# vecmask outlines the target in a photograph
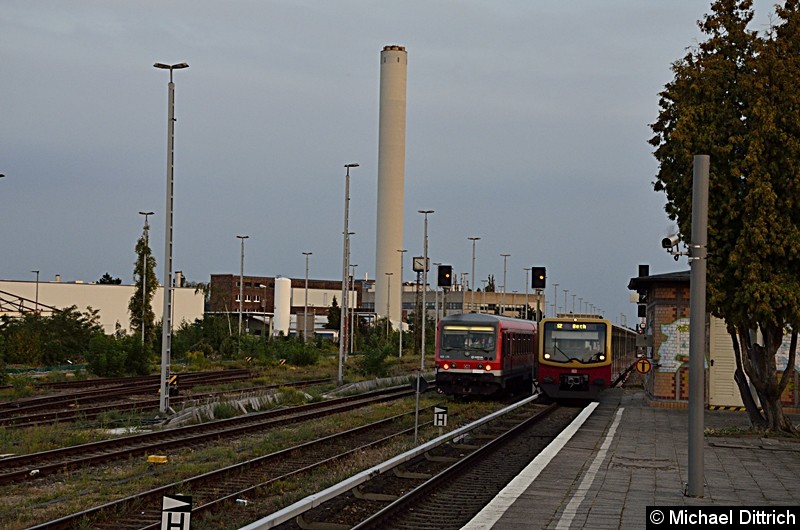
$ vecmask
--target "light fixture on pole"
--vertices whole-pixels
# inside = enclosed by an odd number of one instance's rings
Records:
[[[342,287],[342,296],[340,314],[339,358],[339,362],[337,382],[339,385],[343,384],[343,375],[346,343],[348,334],[347,317],[346,319],[348,303],[347,299],[349,263],[349,229],[348,225],[349,217],[349,194],[350,172],[351,168],[359,167],[358,163],[345,164],[346,171],[345,182],[344,213],[343,248]]]
[[[39,311],[38,305],[39,283],[39,277],[40,271],[38,270],[32,270],[31,272],[36,274],[35,293],[35,313],[38,317]]]
[[[172,283],[173,231],[174,167],[174,125],[175,121],[174,108],[174,93],[173,70],[189,68],[186,62],[174,64],[155,63],[153,67],[169,70],[168,98],[167,141],[167,178],[165,218],[165,251],[163,287],[164,291],[164,300],[162,316],[162,340],[160,402],[159,409],[161,413],[166,414],[169,408],[169,385],[172,329],[172,307],[173,287]]]
[[[418,210],[418,213],[424,214],[423,262],[424,264],[422,272],[423,277],[422,308],[421,315],[422,319],[421,336],[421,351],[420,372],[417,379],[417,384],[415,414],[415,421],[414,442],[415,446],[417,442],[419,415],[419,403],[421,388],[421,382],[424,372],[425,346],[425,331],[427,320],[426,294],[427,288],[428,254],[428,215],[435,212],[432,210]]]
[[[568,313],[569,312],[567,306],[567,293],[570,291],[566,289],[563,290],[565,298],[564,313]]]
[[[399,337],[399,341],[398,358],[402,357],[403,341],[403,279],[404,257],[404,253],[408,251],[405,249],[398,249],[397,251],[400,255],[400,308]]]
[[[578,297],[579,302],[578,309],[579,312],[582,316],[583,312],[583,299],[582,297]]]
[[[472,240],[472,260],[471,285],[471,298],[470,303],[472,312],[474,312],[474,294],[477,281],[476,282],[475,272],[476,250],[476,241],[480,240],[480,237],[468,237],[468,240]]]
[[[245,238],[246,239],[250,237],[247,235],[238,235],[235,236],[241,240],[240,269],[239,296],[238,335],[238,352],[241,356],[241,341],[242,329],[243,307],[243,287],[244,251]]]
[[[307,315],[308,309],[308,286],[309,264],[309,256],[312,255],[312,252],[301,252],[305,257],[305,277],[304,300],[304,310],[303,329],[303,333],[304,341],[308,342],[308,333],[307,329],[308,325]]]
[[[500,314],[503,315],[505,311],[505,295],[507,287],[506,283],[507,259],[511,254],[506,253],[501,254],[504,260],[503,279],[503,288],[501,298],[501,309]]]
[[[148,216],[155,214],[151,211],[139,211],[138,213],[145,217],[143,230],[145,249],[142,260],[142,320],[141,325],[142,343],[144,346],[145,340],[146,307],[147,305],[147,269],[149,244],[149,231]]]

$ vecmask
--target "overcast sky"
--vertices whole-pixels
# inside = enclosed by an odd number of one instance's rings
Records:
[[[476,278],[503,282],[505,252],[507,292],[525,292],[525,267],[547,266],[549,305],[557,282],[559,307],[591,303],[615,322],[636,320],[627,285],[643,263],[655,274],[689,269],[685,257],[676,263],[659,244],[674,227],[664,213],[665,195],[651,189],[658,168],[648,141],[658,113],[658,93],[672,78],[670,65],[701,37],[696,23],[709,9],[710,1],[692,0],[461,0],[107,1],[3,0],[0,12],[0,147],[1,279],[32,280],[39,269],[41,281],[96,281],[105,273],[133,283],[134,248],[144,223],[139,211],[152,211],[151,245],[163,280],[166,184],[167,71],[155,69],[153,63],[189,62],[190,68],[175,72],[174,265],[189,281],[208,282],[211,274],[239,274],[241,235],[246,235],[244,274],[305,277],[305,252],[310,252],[310,278],[341,279],[345,163],[360,163],[351,173],[350,231],[357,277],[374,277],[376,224],[380,52],[385,45],[406,46],[408,62],[404,244],[409,256],[422,255],[423,217],[416,210],[436,210],[428,219],[430,261],[452,264],[456,274],[472,271],[472,236],[476,236]],[[764,29],[774,4],[757,1],[755,29]],[[413,280],[409,258],[404,280]]]

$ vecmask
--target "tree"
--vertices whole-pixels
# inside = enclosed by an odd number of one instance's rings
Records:
[[[111,276],[107,271],[96,283],[101,284],[120,285],[123,281],[119,278],[115,278]]]
[[[134,293],[129,302],[128,308],[130,315],[130,322],[131,330],[140,337],[142,336],[142,327],[144,324],[144,345],[152,344],[156,336],[154,323],[155,315],[152,309],[152,301],[158,286],[158,282],[155,270],[156,266],[156,261],[149,246],[149,226],[145,225],[144,232],[137,242],[136,247],[137,258],[134,265],[134,274],[136,281]]]
[[[735,379],[754,427],[793,432],[793,427],[784,414],[779,400],[794,366],[800,317],[800,118],[800,106],[794,85],[800,73],[800,61],[796,51],[800,41],[800,11],[797,0],[791,0],[776,11],[780,22],[762,35],[746,29],[753,17],[752,0],[716,0],[699,26],[708,39],[672,65],[675,77],[661,93],[659,118],[651,127],[655,134],[650,142],[660,166],[653,188],[666,193],[668,201],[665,209],[670,219],[676,220],[683,240],[690,244],[692,199],[693,155],[710,154],[707,279],[709,312],[725,321],[736,355]],[[776,354],[787,334],[791,337],[787,367],[782,374],[777,374]],[[760,411],[748,387],[748,377],[764,410]]]
[[[328,317],[327,322],[324,326],[325,329],[340,329],[341,319],[341,308],[338,304],[336,297],[334,296],[332,300],[331,304],[328,309]]]

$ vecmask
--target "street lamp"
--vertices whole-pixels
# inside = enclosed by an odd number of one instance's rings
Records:
[[[471,282],[472,286],[471,293],[471,300],[470,302],[472,311],[474,312],[474,296],[476,280],[475,273],[476,246],[476,241],[480,239],[480,237],[468,237],[467,239],[472,241],[472,265]]]
[[[488,279],[482,279],[481,281],[483,284],[483,302],[482,304],[485,308],[486,304],[486,288],[488,281]],[[478,313],[482,311],[480,307]]]
[[[404,257],[404,253],[408,251],[405,249],[398,249],[397,252],[400,253],[400,311],[399,334],[399,343],[398,358],[402,358],[403,325],[403,277]]]
[[[241,344],[242,324],[243,302],[243,277],[244,255],[244,249],[245,239],[250,237],[246,235],[237,235],[236,237],[241,240],[240,269],[239,309],[238,328],[238,336],[239,334],[238,343],[239,343],[238,348],[239,355],[241,355]]]
[[[173,175],[174,165],[174,95],[173,70],[189,68],[186,62],[168,65],[163,63],[155,63],[153,67],[169,70],[170,76],[168,87],[167,151],[167,176],[165,230],[165,252],[163,289],[164,287],[164,300],[162,318],[162,354],[160,392],[160,413],[167,413],[169,406],[169,369],[171,353],[172,319],[172,298],[173,294],[172,277],[173,209],[174,180]]]
[[[39,311],[38,304],[39,282],[39,277],[40,271],[38,270],[32,270],[31,272],[36,274],[35,295],[35,313],[38,317]]]
[[[425,347],[425,332],[427,317],[426,297],[427,285],[428,257],[428,215],[435,212],[432,210],[418,210],[418,213],[424,214],[424,235],[423,246],[424,250],[423,257],[423,282],[422,305],[421,353],[420,372],[417,381],[416,403],[415,412],[415,420],[414,443],[417,443],[418,422],[419,412],[419,403],[421,388],[421,381],[424,371]]]
[[[148,216],[155,214],[151,211],[139,211],[138,213],[145,217],[143,230],[144,234],[145,250],[142,261],[142,298],[143,302],[142,311],[142,321],[141,325],[142,329],[142,343],[144,346],[145,340],[145,331],[146,311],[147,299],[146,295],[147,289],[146,285],[147,279],[147,267],[149,244],[149,231]]]
[[[501,309],[500,314],[503,315],[505,310],[505,294],[507,286],[506,281],[506,273],[507,269],[506,265],[507,263],[507,259],[511,254],[505,253],[500,255],[504,258],[503,281],[503,287],[501,299]]]
[[[343,384],[343,373],[345,353],[346,341],[348,329],[347,322],[347,308],[348,304],[347,299],[349,260],[349,229],[348,225],[349,211],[349,194],[350,172],[351,168],[359,167],[359,163],[350,163],[343,166],[346,168],[345,185],[344,210],[343,251],[342,284],[342,297],[340,313],[339,362],[338,376],[337,381],[339,385]]]
[[[570,291],[566,289],[563,290],[565,298],[564,313],[568,313],[569,312],[567,306],[567,293]]]
[[[307,321],[308,299],[308,286],[309,264],[309,256],[312,255],[312,252],[301,252],[305,257],[305,279],[304,302],[304,318],[303,333],[304,339],[307,343],[308,338],[307,327],[308,323]]]

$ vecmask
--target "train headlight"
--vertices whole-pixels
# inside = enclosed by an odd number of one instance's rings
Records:
[[[443,369],[445,370],[449,370],[450,368],[450,367],[449,363],[444,363],[442,366]]]
[[[606,359],[606,358],[605,354],[601,354],[603,353],[599,354],[598,359],[601,361],[605,361]]]
[[[484,368],[486,372],[487,371],[491,371],[492,369],[491,364],[486,364]]]
[[[551,358],[551,354],[546,352],[543,356],[544,356],[544,359],[549,359]]]

